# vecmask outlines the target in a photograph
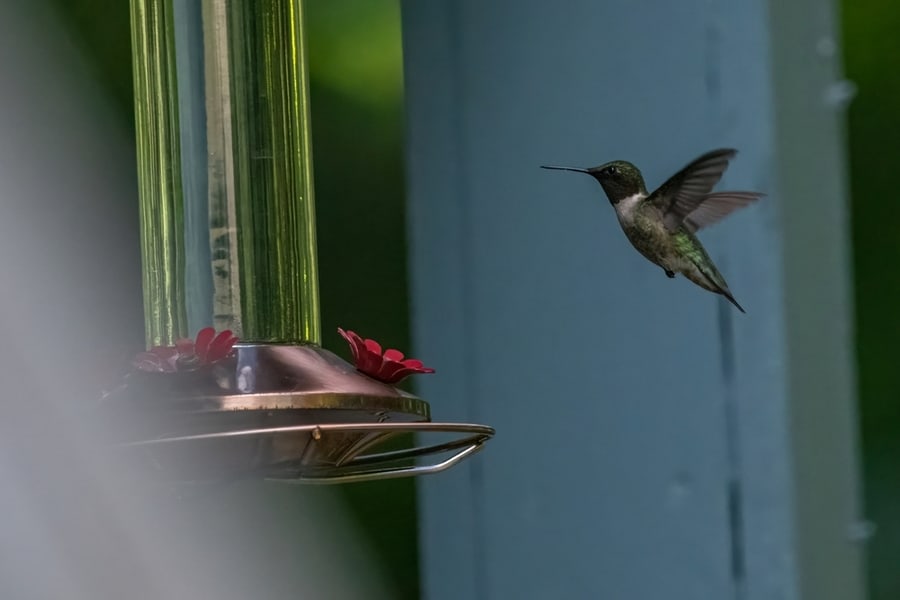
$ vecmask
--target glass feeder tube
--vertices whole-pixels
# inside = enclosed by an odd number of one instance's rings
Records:
[[[147,345],[169,345],[207,325],[232,330],[242,341],[262,343],[320,343],[320,329],[307,70],[300,0],[132,0],[131,6],[144,297]]]

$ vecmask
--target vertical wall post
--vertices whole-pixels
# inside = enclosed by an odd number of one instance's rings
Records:
[[[424,392],[455,419],[491,422],[498,432],[490,452],[443,477],[420,482],[423,575],[428,598],[674,598],[857,600],[863,598],[860,549],[848,535],[857,518],[852,340],[840,108],[832,7],[808,0],[787,8],[780,3],[574,1],[559,7],[536,1],[447,1],[403,3],[408,123],[409,225],[415,339],[418,351],[432,358],[443,377],[421,382]],[[542,163],[590,166],[618,158],[633,161],[654,187],[700,153],[724,145],[741,150],[720,187],[764,191],[769,197],[699,235],[748,315],[680,278],[671,281],[630,247],[597,183],[589,178],[540,170]]]

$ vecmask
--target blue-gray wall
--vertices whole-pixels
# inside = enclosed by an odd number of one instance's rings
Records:
[[[447,474],[420,482],[423,581],[429,599],[583,598],[764,599],[854,600],[862,597],[860,549],[850,534],[857,519],[853,371],[841,142],[841,98],[830,5],[806,0],[785,7],[757,2],[572,2],[438,0],[403,3],[408,126],[409,225],[415,347],[440,373],[420,384],[436,419],[483,422],[499,431],[484,453]],[[700,235],[749,314],[745,315],[682,279],[670,280],[629,247],[599,186],[587,176],[538,170],[540,164],[592,165],[619,158],[638,163],[652,187],[707,149],[722,146],[741,149],[722,187],[767,191],[769,198]]]

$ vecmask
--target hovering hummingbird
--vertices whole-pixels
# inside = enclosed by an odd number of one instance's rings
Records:
[[[627,161],[615,161],[591,168],[547,166],[541,168],[571,171],[589,174],[599,182],[615,210],[622,229],[633,246],[645,257],[662,268],[669,278],[674,278],[677,272],[702,288],[722,295],[741,311],[745,312],[732,295],[726,282],[695,235],[696,231],[717,222],[735,210],[751,203],[764,195],[756,192],[711,192],[738,151],[731,149],[717,149],[702,155],[670,178],[654,192],[648,194],[640,169]]]

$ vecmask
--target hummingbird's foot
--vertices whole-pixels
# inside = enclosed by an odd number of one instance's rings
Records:
[[[673,278],[675,277],[675,273],[673,271],[666,269],[665,268],[665,273],[668,278]]]

